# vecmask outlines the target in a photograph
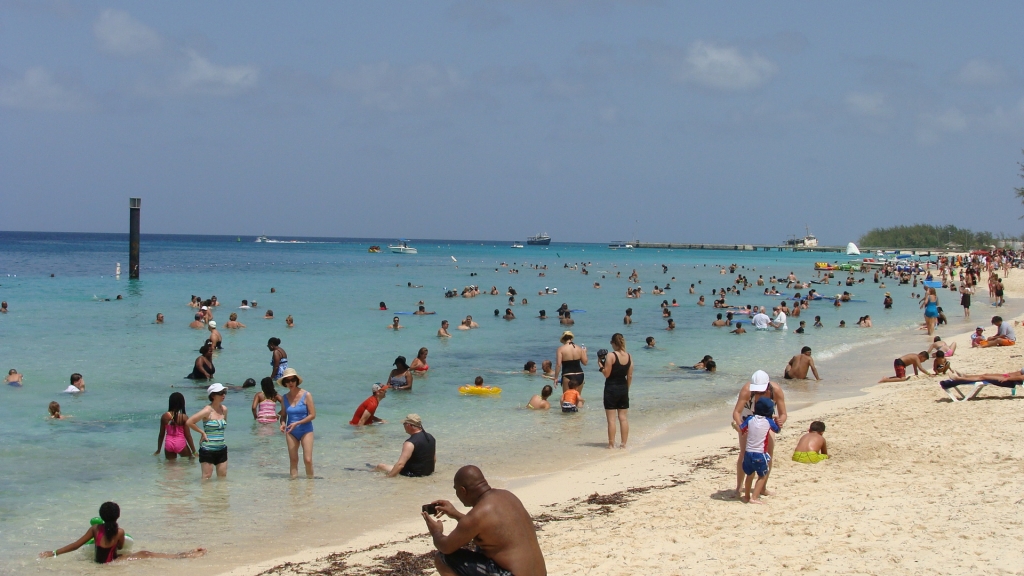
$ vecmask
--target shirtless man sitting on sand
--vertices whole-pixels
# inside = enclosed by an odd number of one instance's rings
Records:
[[[813,373],[815,380],[820,380],[812,356],[812,351],[810,347],[804,346],[801,350],[800,354],[793,356],[786,366],[784,372],[784,379],[807,379],[808,369]]]
[[[425,510],[421,513],[437,551],[434,558],[435,569],[443,576],[456,576],[460,574],[471,574],[483,576],[546,576],[546,566],[537,538],[533,520],[519,499],[509,491],[491,488],[477,466],[466,466],[459,469],[454,478],[454,487],[457,497],[464,505],[473,508],[467,513],[460,512],[447,500],[436,500],[426,507],[436,511],[436,516],[447,516],[457,521],[456,527],[446,536],[443,530],[443,523]],[[475,552],[461,548],[471,542],[475,544]]]
[[[905,374],[907,366],[913,366],[915,375],[918,375],[919,372],[928,375],[933,375],[924,368],[922,362],[928,361],[929,355],[927,351],[923,351],[918,353],[905,355],[894,360],[895,377],[882,378],[878,383],[899,382],[907,381],[911,378]]]

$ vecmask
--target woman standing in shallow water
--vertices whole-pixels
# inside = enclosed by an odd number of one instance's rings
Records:
[[[283,412],[283,420],[280,426],[281,431],[285,433],[289,455],[291,478],[297,478],[298,472],[298,452],[301,445],[303,458],[307,478],[313,478],[313,446],[314,438],[312,421],[317,417],[312,395],[308,392],[301,389],[302,379],[294,369],[287,369],[280,380],[281,384],[289,390],[282,398]]]
[[[201,435],[201,442],[198,454],[202,470],[202,479],[206,480],[211,478],[215,468],[219,479],[226,477],[227,469],[228,452],[224,437],[228,409],[223,404],[226,394],[226,389],[222,384],[216,383],[207,388],[208,396],[211,403],[195,414],[187,420],[187,425]],[[197,424],[202,419],[203,429],[199,428]]]
[[[179,392],[175,392],[170,395],[168,409],[161,417],[158,438],[158,448],[154,455],[159,454],[162,446],[166,460],[176,460],[179,455],[186,455],[191,460],[196,454],[191,433],[187,425],[188,417],[185,411],[185,397]]]
[[[614,333],[610,341],[613,351],[607,354],[603,359],[599,357],[602,374],[606,377],[603,402],[606,413],[608,432],[608,448],[615,448],[616,420],[620,430],[620,448],[626,448],[628,439],[629,429],[628,419],[629,399],[628,395],[631,384],[633,368],[631,355],[626,352],[626,346],[623,335],[619,333]]]
[[[272,353],[271,366],[272,364],[272,371],[270,378],[274,381],[279,380],[284,372],[288,367],[287,353],[280,346],[281,340],[276,337],[271,337],[268,341],[267,347]]]

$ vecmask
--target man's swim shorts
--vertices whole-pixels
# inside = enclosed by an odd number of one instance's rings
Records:
[[[441,560],[459,576],[514,576],[511,572],[502,568],[481,552],[460,549],[450,554],[441,554]]]

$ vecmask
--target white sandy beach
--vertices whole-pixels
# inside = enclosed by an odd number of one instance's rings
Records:
[[[1024,565],[1015,551],[1024,533],[1024,502],[1014,480],[1023,463],[1018,447],[1023,396],[1012,396],[1008,389],[988,387],[977,400],[953,404],[937,385],[941,377],[920,376],[906,383],[873,385],[891,365],[890,357],[867,363],[863,376],[867,395],[815,404],[793,412],[779,437],[770,488],[775,493],[761,506],[743,504],[729,495],[735,480],[736,437],[724,415],[721,428],[702,436],[660,443],[582,467],[502,486],[514,490],[538,520],[540,541],[550,574],[743,574],[799,571],[841,574],[1022,574]],[[229,575],[280,574],[354,574],[376,569],[382,574],[418,574],[432,548],[421,519],[411,511],[410,522],[366,533],[337,547],[308,550],[294,556],[232,570]],[[961,373],[1008,372],[1024,366],[1024,353],[1017,347],[970,350],[967,332],[945,340],[959,343],[951,365]],[[797,440],[812,420],[824,420],[831,459],[815,465],[799,464],[788,459]],[[924,349],[930,340],[920,333],[911,333],[898,353]],[[992,311],[978,295],[973,322],[987,327]],[[1007,286],[1009,293],[1020,293],[1021,276],[1015,272]]]

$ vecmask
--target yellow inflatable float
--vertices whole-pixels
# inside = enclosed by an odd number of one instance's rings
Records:
[[[460,394],[469,395],[500,395],[502,389],[498,387],[489,387],[469,385],[465,385],[458,388]]]

